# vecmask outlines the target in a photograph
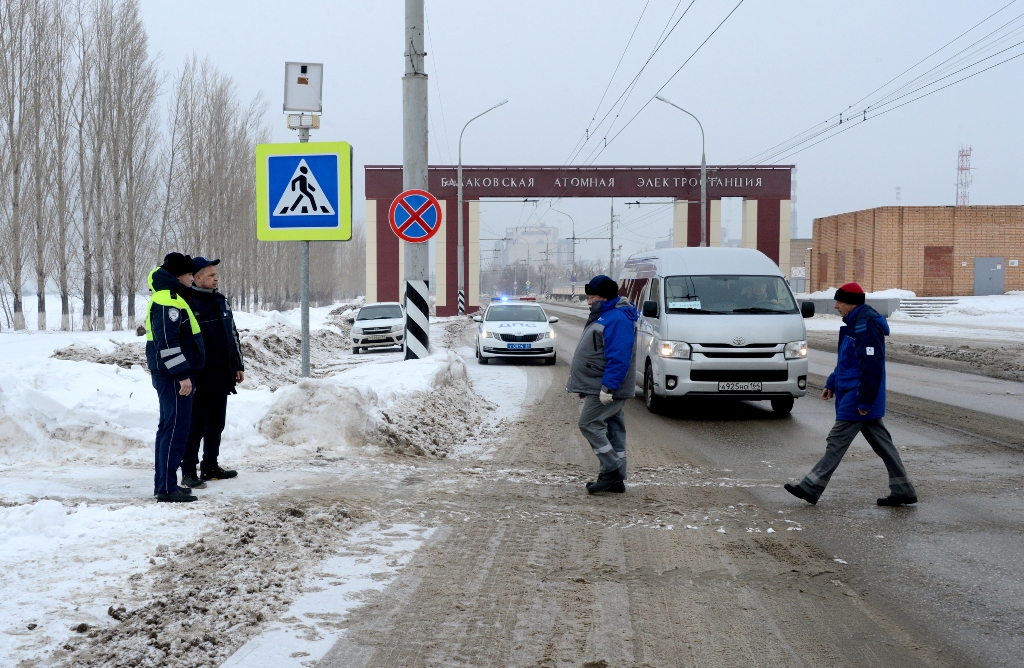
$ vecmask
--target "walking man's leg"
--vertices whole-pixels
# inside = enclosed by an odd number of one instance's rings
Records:
[[[852,421],[836,421],[827,438],[827,444],[825,454],[800,483],[798,487],[815,502],[824,491],[831,477],[837,468],[853,440],[860,431],[864,423]]]
[[[620,461],[620,466],[619,470],[621,478],[625,481],[627,472],[626,447],[626,432],[624,412],[624,401],[618,412],[609,419],[607,433],[609,441]]]
[[[909,480],[905,467],[888,431],[880,418],[863,423],[862,432],[872,449],[883,461],[887,469],[889,477],[889,486],[893,497],[916,501],[916,491]]]

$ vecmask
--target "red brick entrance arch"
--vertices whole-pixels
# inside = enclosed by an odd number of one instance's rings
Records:
[[[677,246],[699,246],[700,235],[700,167],[685,166],[624,166],[576,167],[508,166],[464,166],[463,239],[467,312],[479,309],[479,198],[670,197],[676,200],[673,217]],[[721,238],[721,197],[743,197],[743,245],[763,251],[788,274],[792,165],[732,166],[708,166],[708,244],[717,246]],[[402,192],[402,166],[365,166],[365,185],[367,232],[367,300],[398,302],[403,269],[400,239],[390,230],[387,211],[393,199]],[[429,167],[429,190],[445,206],[443,227],[437,234],[436,287],[438,316],[457,314],[457,170],[455,166]]]

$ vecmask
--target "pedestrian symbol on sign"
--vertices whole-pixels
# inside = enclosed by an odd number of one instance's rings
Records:
[[[316,178],[305,159],[300,159],[289,182],[287,187],[282,194],[274,211],[275,216],[332,215],[335,213],[328,198],[324,194]]]

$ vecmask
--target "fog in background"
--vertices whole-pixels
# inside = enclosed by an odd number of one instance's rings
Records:
[[[427,70],[430,77],[430,163],[455,163],[459,131],[466,120],[505,97],[510,103],[473,124],[465,135],[465,164],[565,164],[608,88],[599,118],[642,68],[674,11],[677,19],[689,1],[482,2],[427,2]],[[930,1],[836,3],[746,0],[661,94],[697,115],[705,126],[709,164],[735,164],[839,112],[1007,3]],[[243,100],[262,90],[271,102],[273,141],[296,141],[279,113],[285,60],[324,62],[324,115],[312,141],[347,140],[354,144],[356,164],[401,164],[401,91],[404,2],[283,3],[266,0],[143,0],[142,8],[152,50],[161,52],[163,67],[173,70],[192,53],[207,57],[238,82]],[[954,204],[958,146],[973,145],[974,179],[971,204],[1019,204],[1018,175],[1024,150],[1017,122],[1024,57],[883,116],[783,161],[797,164],[797,236],[810,236],[812,218],[893,203],[898,185],[905,205]],[[600,130],[573,164],[699,164],[701,134],[692,119],[659,102],[652,102],[604,150],[590,151],[622,128],[735,6],[732,1],[698,0],[641,74],[609,135]],[[628,207],[620,199],[615,208],[622,216],[616,235],[625,255],[667,238],[672,216],[669,207]],[[483,204],[483,236],[503,236],[505,227],[540,221],[569,233],[568,218],[548,212],[550,200],[536,204]],[[576,218],[578,235],[607,236],[609,200],[563,200],[555,206]],[[607,241],[581,244],[580,256],[607,256]],[[729,236],[739,237],[739,208],[725,208]],[[362,218],[362,169],[356,169],[356,218]],[[1013,5],[1000,16],[1009,19],[1021,10]]]

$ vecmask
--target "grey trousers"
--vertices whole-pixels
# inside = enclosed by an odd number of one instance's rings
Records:
[[[624,413],[625,399],[614,400],[606,406],[601,403],[597,395],[586,395],[584,399],[583,407],[578,422],[579,429],[591,446],[600,463],[600,473],[604,474],[619,470],[623,480],[626,476],[626,435]]]
[[[826,453],[801,482],[799,486],[806,492],[815,498],[820,497],[851,443],[858,433],[862,433],[874,452],[883,460],[888,472],[890,489],[893,494],[905,496],[916,496],[916,491],[907,476],[906,470],[887,430],[880,419],[863,421],[837,421],[827,437]]]

